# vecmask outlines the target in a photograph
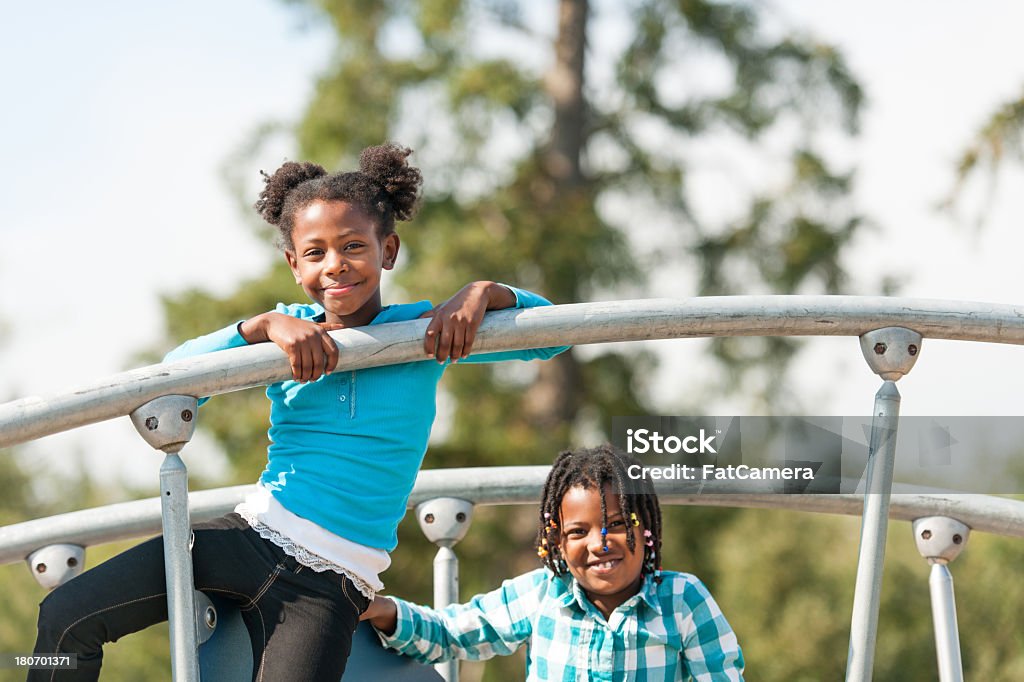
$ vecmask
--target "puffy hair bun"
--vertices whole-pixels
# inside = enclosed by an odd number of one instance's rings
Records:
[[[265,181],[265,186],[254,206],[259,214],[270,224],[276,225],[280,223],[286,198],[292,190],[306,181],[327,175],[325,168],[310,162],[285,162],[272,176],[261,171]]]
[[[412,218],[416,211],[419,192],[422,181],[420,170],[407,164],[407,157],[412,153],[411,149],[390,143],[382,145],[369,147],[363,150],[360,156],[360,171],[366,176],[380,185],[391,199],[391,208],[396,219],[404,221]]]

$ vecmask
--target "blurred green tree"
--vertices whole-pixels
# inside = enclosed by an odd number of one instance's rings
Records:
[[[38,601],[42,598],[43,590],[35,584],[25,564],[0,566],[0,584],[4,591],[4,598],[0,600],[0,652],[30,651],[34,640],[34,630],[26,626],[35,622]],[[18,457],[17,448],[2,448],[0,452],[0,526],[17,523],[41,514],[39,501],[34,494],[33,478],[27,467]],[[0,320],[0,350],[5,346],[8,327],[4,320]],[[0,669],[0,681],[7,679],[5,675],[10,673],[9,679],[24,679],[24,674]],[[15,396],[1,395],[0,400],[14,400]]]
[[[394,284],[409,298],[442,300],[470,280],[488,278],[534,289],[560,304],[617,294],[640,295],[653,272],[670,273],[672,295],[696,294],[841,292],[846,282],[841,253],[864,222],[848,199],[853,174],[835,170],[820,149],[822,135],[855,135],[863,94],[839,53],[830,46],[774,28],[757,3],[643,0],[624,4],[563,0],[535,4],[510,0],[423,0],[407,3],[292,1],[312,21],[329,23],[338,35],[337,47],[295,132],[300,156],[330,168],[353,167],[360,149],[391,138],[412,147],[425,179],[424,205],[414,224],[400,229],[404,245]],[[654,411],[646,380],[657,366],[653,355],[636,348],[567,353],[550,362],[524,366],[461,366],[447,373],[442,390],[454,416],[445,438],[431,445],[428,467],[549,462],[558,450],[607,437],[610,416]],[[169,338],[177,342],[299,297],[281,260],[225,298],[194,289],[164,299]],[[533,536],[533,510],[480,510],[461,549],[463,594],[493,588],[504,576],[536,565],[524,548]],[[265,460],[266,401],[255,391],[211,400],[200,423],[226,448],[239,481],[251,481]],[[797,345],[788,340],[732,339],[711,345],[735,386],[762,397],[778,390]],[[392,591],[427,602],[430,576],[419,567],[432,550],[412,523],[405,523],[388,581]],[[669,545],[665,564],[715,572],[711,531],[745,512],[689,513],[709,534]],[[243,195],[254,199],[252,158],[259,145],[283,126],[268,123],[230,163],[230,179]],[[486,679],[516,679],[515,663],[500,660],[487,666]],[[728,180],[719,190],[697,180],[711,164]],[[725,218],[707,210],[708,203],[725,206]],[[682,398],[693,409],[701,396]]]
[[[975,217],[976,224],[981,225],[987,217],[987,212],[998,185],[999,170],[1007,164],[1024,162],[1024,144],[1021,139],[1024,128],[1024,96],[1001,103],[995,108],[961,152],[956,162],[954,187],[939,207],[949,210],[961,199],[969,182],[984,173],[987,180],[987,195]]]
[[[692,571],[705,580],[736,630],[748,662],[749,680],[808,682],[843,679],[846,667],[860,527],[859,517],[835,517],[774,510],[746,510],[717,525],[708,562]],[[1024,554],[1024,544],[1017,538],[972,534],[967,550],[949,567],[954,577],[964,678],[1010,682],[1019,678],[1024,667],[1024,636],[1017,625],[1024,587],[1012,574]],[[930,567],[917,551],[907,523],[894,521],[889,527],[873,677],[877,682],[930,682],[938,677],[928,584]],[[696,510],[672,509],[669,513],[689,516]],[[689,524],[674,526],[690,534]],[[700,514],[715,514],[710,508]]]
[[[31,458],[32,446],[0,449],[0,527],[50,515],[109,503],[111,499],[80,465],[67,467],[59,473],[37,465]],[[26,564],[20,561],[14,564],[0,566],[0,588],[4,592],[0,602],[0,653],[30,653],[35,641],[38,605],[48,592],[34,580]],[[107,666],[104,673],[104,680],[156,680],[168,677],[170,662],[167,627],[162,626],[133,635],[105,648]],[[87,550],[86,564],[89,568],[135,543],[115,543]],[[25,670],[12,668],[0,668],[0,682],[24,681]],[[4,324],[0,319],[0,350],[4,345]],[[0,396],[0,400],[6,400],[9,396]],[[53,490],[61,491],[55,497]]]
[[[468,281],[486,277],[535,289],[558,303],[580,302],[614,292],[641,293],[648,273],[671,268],[673,294],[840,292],[845,282],[841,253],[863,221],[847,198],[852,175],[834,171],[817,148],[822,133],[855,132],[863,93],[837,51],[825,44],[768,30],[755,4],[656,0],[601,7],[597,15],[586,0],[540,4],[492,1],[424,0],[415,3],[295,2],[316,21],[328,21],[338,33],[338,46],[296,131],[300,155],[330,167],[351,166],[361,148],[390,138],[413,146],[426,180],[424,206],[414,224],[405,228],[397,283],[410,297],[442,300]],[[640,413],[651,409],[646,382],[656,364],[652,354],[635,349],[594,354],[570,353],[532,367],[465,367],[449,374],[443,386],[456,407],[452,431],[433,453],[434,463],[541,462],[571,442],[599,438],[612,414]],[[166,298],[168,336],[178,341],[298,295],[280,260],[269,273],[222,299],[197,290]],[[743,164],[737,164],[735,185],[714,200],[735,208],[732,220],[701,219],[689,177],[699,169],[703,140],[774,165],[773,183],[742,189]],[[744,383],[744,392],[763,396],[778,390],[796,345],[790,340],[731,339],[714,342],[714,354],[729,368],[736,387],[754,365],[764,370],[760,383]],[[245,394],[221,400],[205,423],[249,472],[264,457],[263,402]],[[275,126],[266,126],[255,138],[261,141]],[[705,71],[719,75],[710,86]],[[233,164],[245,167],[245,152]]]

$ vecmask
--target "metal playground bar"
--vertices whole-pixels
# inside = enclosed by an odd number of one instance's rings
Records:
[[[931,588],[939,677],[944,682],[963,679],[951,575],[946,565],[964,549],[970,529],[1024,538],[1024,502],[982,495],[931,495],[893,491],[896,438],[881,436],[898,430],[900,395],[895,382],[914,366],[924,337],[1024,345],[1024,308],[999,304],[873,297],[819,296],[739,296],[588,303],[489,313],[473,345],[476,352],[656,339],[737,336],[857,336],[866,362],[883,382],[875,397],[864,494],[815,495],[668,493],[662,499],[666,503],[785,508],[805,511],[863,515],[846,680],[871,680],[888,518],[913,521],[919,551],[932,565]],[[163,531],[174,680],[200,680],[199,647],[225,620],[206,596],[193,590],[189,544],[190,524],[228,512],[250,487],[245,486],[188,494],[186,468],[179,454],[195,431],[197,398],[280,381],[291,376],[285,353],[272,344],[260,344],[125,372],[58,395],[26,398],[0,405],[0,448],[127,414],[147,443],[166,454],[160,471],[161,501],[147,500],[70,513],[0,528],[0,564],[27,559],[38,579],[38,566],[49,564],[45,579],[50,587],[80,572],[84,546]],[[537,502],[547,467],[495,467],[421,472],[410,501],[428,538],[439,546],[434,573],[436,606],[443,606],[457,598],[457,561],[451,547],[466,534],[475,504],[521,504]],[[422,341],[427,319],[331,332],[342,352],[337,371],[422,360]],[[458,679],[455,663],[438,666],[444,679]]]

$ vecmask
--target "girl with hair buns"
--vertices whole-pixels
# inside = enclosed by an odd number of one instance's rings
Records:
[[[435,388],[447,364],[458,362],[546,359],[565,349],[541,349],[470,356],[476,331],[487,310],[550,305],[541,296],[489,281],[472,282],[436,308],[428,302],[382,306],[380,286],[382,271],[394,268],[401,245],[394,223],[414,217],[421,180],[420,172],[406,162],[411,150],[388,144],[363,150],[358,171],[329,174],[317,164],[288,162],[269,177],[255,207],[280,233],[280,244],[295,280],[313,303],[285,305],[183,344],[165,357],[169,360],[255,343],[274,342],[289,356],[293,378],[266,388],[271,404],[268,462],[255,491],[229,515],[194,527],[193,563],[196,588],[237,603],[251,639],[255,680],[340,680],[358,619],[382,585],[379,576],[390,564],[389,553],[397,545],[397,529],[424,455],[435,414]],[[162,540],[159,536],[126,552],[59,587],[41,603],[36,653],[77,653],[78,670],[32,670],[29,680],[95,680],[99,674],[103,644],[167,618]],[[425,361],[333,374],[340,352],[327,332],[337,329],[411,320],[431,316],[424,340]]]

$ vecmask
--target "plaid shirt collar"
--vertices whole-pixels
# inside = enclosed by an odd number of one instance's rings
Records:
[[[550,581],[549,596],[561,605],[567,607],[575,606],[584,613],[592,612],[600,615],[600,613],[586,595],[583,589],[572,575],[567,572],[557,576]],[[644,574],[642,578],[642,582],[639,592],[628,599],[615,610],[631,611],[641,600],[658,615],[662,615],[662,609],[657,596],[658,586],[650,575]]]

